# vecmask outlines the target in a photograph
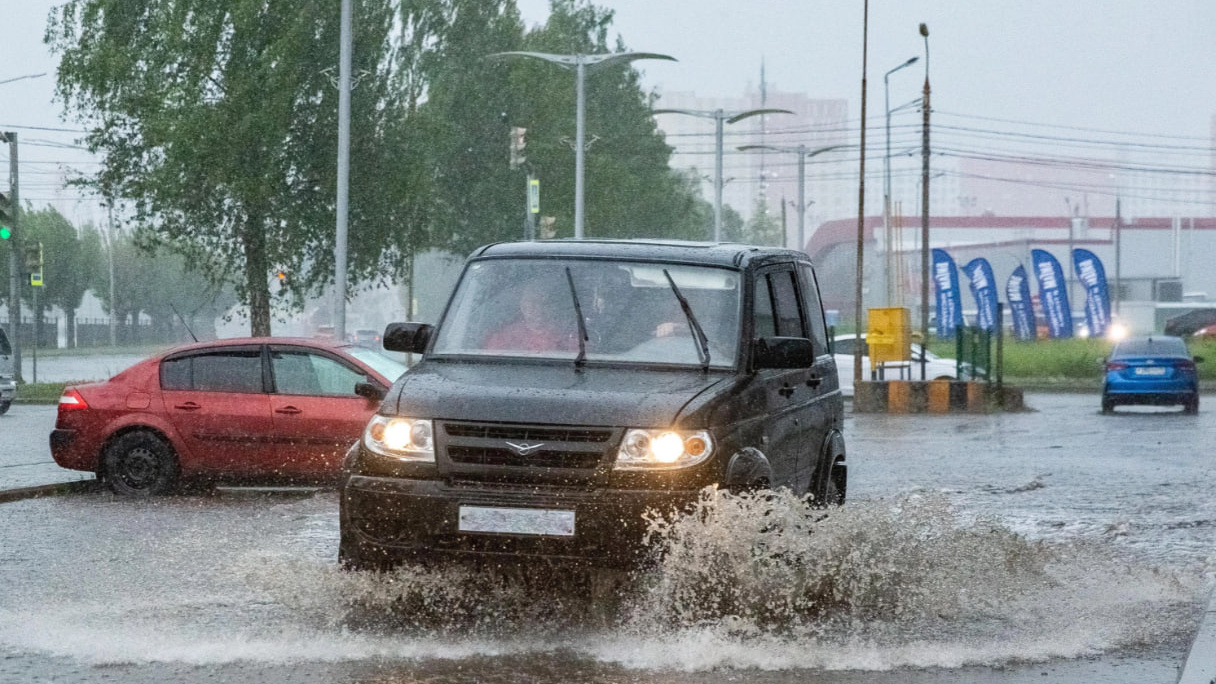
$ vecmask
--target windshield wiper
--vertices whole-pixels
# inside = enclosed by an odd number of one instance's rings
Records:
[[[701,361],[703,370],[708,372],[710,361],[710,354],[707,337],[696,318],[691,307],[666,269],[663,272],[685,315],[688,323],[694,334],[694,340],[697,346],[698,359]]]
[[[567,266],[565,270],[577,318],[579,334],[579,353],[575,360],[575,365],[580,366],[585,363],[586,351],[586,343],[589,339],[586,326],[570,268]]]

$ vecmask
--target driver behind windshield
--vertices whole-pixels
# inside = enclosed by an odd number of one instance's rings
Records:
[[[564,279],[534,277],[523,286],[518,303],[518,315],[508,320],[486,338],[483,348],[490,351],[550,352],[555,351],[569,352],[578,350],[577,335],[569,291]]]

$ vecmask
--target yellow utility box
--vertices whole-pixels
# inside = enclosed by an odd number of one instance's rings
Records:
[[[883,364],[890,363],[909,362],[911,358],[910,348],[911,340],[911,329],[910,310],[905,307],[892,307],[890,308],[872,308],[868,310],[869,316],[867,335],[867,341],[872,368],[876,368]]]

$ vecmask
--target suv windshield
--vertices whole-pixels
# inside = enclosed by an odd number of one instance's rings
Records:
[[[741,306],[740,277],[736,271],[723,268],[657,263],[593,260],[489,259],[472,263],[460,283],[438,333],[433,354],[578,359],[581,351],[587,361],[706,365],[697,333],[683,310],[676,291],[687,300],[692,317],[707,337],[710,367],[733,367],[736,357]],[[580,350],[579,310],[587,333]]]

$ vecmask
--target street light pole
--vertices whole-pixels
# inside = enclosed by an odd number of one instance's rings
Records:
[[[9,199],[11,204],[12,218],[9,263],[9,300],[8,309],[10,342],[12,349],[14,369],[14,377],[17,382],[22,382],[21,315],[20,284],[20,244],[23,238],[20,226],[21,212],[19,198],[18,165],[18,135],[16,131],[0,133],[0,141],[5,142],[9,145],[10,177],[10,190]]]
[[[885,140],[883,222],[885,247],[886,271],[886,286],[887,305],[891,306],[895,298],[892,285],[893,281],[891,276],[892,266],[891,248],[892,238],[892,230],[890,225],[891,203],[891,176],[890,172],[891,140],[890,129],[891,111],[889,103],[889,76],[893,73],[911,65],[918,61],[918,56],[913,56],[900,65],[888,71],[884,75]]]
[[[805,250],[805,211],[806,207],[805,192],[805,160],[825,152],[837,149],[851,147],[851,145],[834,145],[810,150],[804,143],[794,147],[785,147],[769,145],[746,145],[738,147],[739,151],[756,150],[766,150],[784,153],[796,153],[799,158],[798,183],[798,212],[799,216],[798,229],[798,241],[797,250]]]
[[[509,51],[490,54],[486,58],[493,59],[508,57],[527,57],[539,59],[556,64],[564,68],[574,68],[576,76],[575,202],[574,231],[576,239],[582,239],[585,233],[584,229],[585,121],[585,76],[588,71],[614,64],[626,63],[642,59],[658,59],[676,61],[674,57],[657,53],[635,52],[623,52],[588,55],[584,54],[572,54],[566,55],[519,51]]]
[[[347,264],[350,136],[352,25],[352,0],[341,0],[340,13],[340,28],[338,146],[336,204],[335,276],[334,337],[340,342],[345,340],[346,318]]]
[[[863,332],[864,250],[865,206],[866,112],[868,44],[868,0],[863,4],[863,52],[860,109],[860,142],[859,195],[856,243],[855,323],[855,332],[859,340]],[[862,389],[861,355],[862,344],[856,344],[854,352],[853,384],[859,394]]]
[[[925,65],[925,78],[923,90],[922,158],[921,255],[921,320],[922,344],[927,350],[929,341],[929,281],[931,276],[929,263],[930,245],[929,247],[930,188],[930,111],[929,48],[928,39],[929,31],[925,23],[921,23],[918,30],[924,39],[926,60]],[[922,353],[921,364],[921,381],[927,380],[926,355]]]
[[[662,109],[654,110],[653,114],[675,113],[705,118],[712,118],[715,122],[715,165],[714,188],[714,224],[713,241],[722,242],[722,198],[724,182],[723,175],[724,123],[732,124],[753,116],[774,113],[794,114],[794,112],[785,109],[763,108],[734,112],[727,112],[722,109],[710,110]]]

